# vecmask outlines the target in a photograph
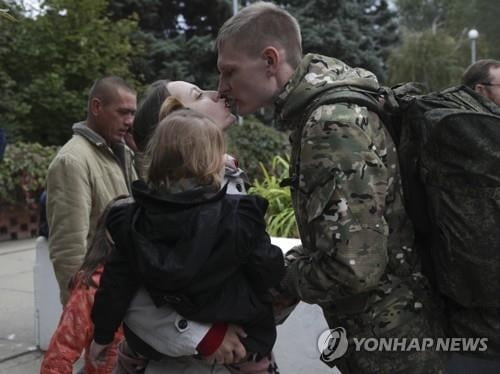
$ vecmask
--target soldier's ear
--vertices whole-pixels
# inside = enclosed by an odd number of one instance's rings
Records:
[[[276,48],[272,46],[267,46],[269,47],[264,48],[261,55],[265,63],[266,71],[267,74],[271,76],[271,75],[275,75],[278,68],[279,64],[281,61],[281,56],[280,52]]]
[[[475,85],[474,90],[475,92],[484,97],[488,97],[488,93],[487,86],[484,85],[480,83],[479,83]]]

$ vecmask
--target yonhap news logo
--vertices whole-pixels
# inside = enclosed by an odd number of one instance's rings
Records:
[[[327,330],[322,333],[318,339],[318,348],[321,354],[321,360],[325,362],[331,362],[343,356],[347,352],[348,346],[348,342],[346,330],[342,327],[338,327],[334,329]]]
[[[318,348],[321,354],[321,360],[325,362],[331,362],[345,355],[349,347],[350,342],[354,352],[364,351],[369,352],[399,352],[422,351],[461,352],[485,352],[488,348],[488,338],[483,337],[475,338],[454,337],[446,338],[412,338],[406,337],[396,338],[354,337],[349,343],[346,330],[342,327],[338,327],[323,332],[318,339]]]

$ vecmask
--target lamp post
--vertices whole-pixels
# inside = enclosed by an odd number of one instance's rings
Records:
[[[475,29],[470,29],[468,33],[468,38],[470,39],[471,43],[471,62],[473,65],[476,61],[476,41],[479,35],[479,32]]]

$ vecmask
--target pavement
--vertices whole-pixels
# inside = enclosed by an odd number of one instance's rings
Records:
[[[38,351],[35,343],[34,302],[33,267],[35,259],[35,239],[0,242],[0,374],[28,374],[37,373],[39,370],[42,353]]]
[[[0,242],[0,374],[32,374],[39,373],[40,364],[44,354],[36,346],[34,291],[34,282],[33,269],[35,262],[35,239]],[[340,374],[337,370],[330,369],[319,361],[319,352],[317,346],[318,337],[327,327],[319,307],[301,303],[282,326],[278,326],[278,338],[275,347],[275,354],[282,374],[308,374],[312,373],[323,374]]]

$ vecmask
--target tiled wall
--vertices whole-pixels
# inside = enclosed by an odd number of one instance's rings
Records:
[[[16,206],[0,204],[0,241],[32,238],[37,236],[38,230],[38,208],[35,206],[29,208],[24,206]]]

